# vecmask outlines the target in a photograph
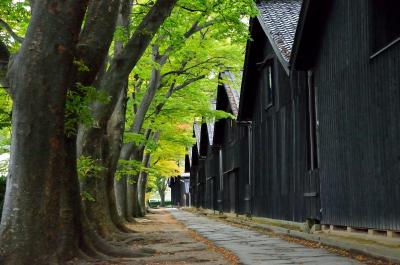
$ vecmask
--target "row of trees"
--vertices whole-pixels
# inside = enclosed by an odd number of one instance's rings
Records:
[[[145,215],[144,202],[148,179],[177,174],[176,162],[181,159],[186,147],[192,144],[191,124],[195,118],[218,119],[227,114],[209,110],[209,101],[215,92],[217,73],[229,66],[234,71],[242,67],[243,49],[247,36],[245,18],[256,13],[251,0],[156,0],[93,0],[85,1],[61,0],[0,1],[0,78],[2,107],[0,111],[2,140],[11,139],[9,171],[0,230],[0,264],[57,264],[78,256],[87,259],[108,259],[112,257],[136,257],[153,254],[152,250],[126,248],[125,245],[137,237],[125,226],[135,217]]]

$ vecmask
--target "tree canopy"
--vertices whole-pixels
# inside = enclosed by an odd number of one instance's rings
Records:
[[[12,177],[9,182],[9,196],[5,197],[2,225],[0,229],[0,260],[8,264],[41,264],[51,256],[63,261],[76,256],[80,248],[87,250],[89,256],[99,255],[133,257],[147,255],[146,251],[114,247],[116,241],[129,239],[126,223],[145,213],[145,192],[152,187],[162,191],[165,187],[165,179],[182,173],[182,164],[188,147],[194,143],[193,121],[211,121],[231,117],[228,113],[213,110],[210,106],[216,95],[219,73],[228,69],[239,74],[243,63],[245,45],[248,40],[248,18],[257,14],[252,0],[136,0],[43,1],[1,0],[0,7],[0,154],[10,153],[10,165],[0,165],[0,170],[4,173],[7,166]],[[35,237],[40,233],[44,239],[33,248]]]

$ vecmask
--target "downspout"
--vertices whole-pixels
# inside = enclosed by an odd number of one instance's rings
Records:
[[[253,191],[253,180],[252,151],[252,122],[250,121],[241,121],[237,123],[239,124],[247,127],[248,149],[248,183],[245,188],[245,196],[244,200],[245,200],[246,215],[251,218],[252,213]]]
[[[219,169],[219,181],[220,185],[219,186],[219,190],[218,194],[217,199],[219,214],[222,214],[223,212],[223,189],[224,185],[223,174],[223,158],[222,147],[220,146],[218,146],[218,153],[219,161],[218,165]]]
[[[253,186],[253,171],[252,160],[253,162],[252,155],[252,148],[253,144],[252,133],[252,124],[253,123],[249,122],[247,127],[248,129],[248,164],[249,170],[248,168],[249,174],[248,178],[249,188],[249,209],[248,216],[251,217],[253,210],[252,212],[253,196],[253,190],[252,192]]]

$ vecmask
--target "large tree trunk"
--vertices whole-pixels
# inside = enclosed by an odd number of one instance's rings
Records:
[[[101,104],[97,103],[92,106],[94,119],[96,120],[98,127],[82,128],[80,133],[82,146],[82,154],[96,160],[101,166],[108,166],[107,162],[109,154],[109,144],[107,134],[107,124],[114,110],[123,86],[132,70],[145,51],[154,35],[164,21],[169,15],[177,0],[158,0],[138,27],[120,54],[117,54],[111,62],[106,72],[99,82],[99,88],[108,93],[111,101],[106,104]],[[87,178],[81,185],[84,191],[95,197],[96,202],[88,202],[85,204],[88,218],[95,226],[100,235],[108,237],[112,232],[116,232],[113,222],[114,213],[116,208],[113,202],[114,191],[110,192],[113,188],[113,180],[110,184],[110,172],[103,170],[105,172],[94,178]]]
[[[134,217],[139,217],[139,209],[138,194],[138,190],[139,172],[138,174],[131,176],[127,176],[127,190],[126,195],[127,193],[126,199],[127,213],[128,219],[130,219]],[[145,144],[144,143],[139,146],[136,146],[133,153],[130,158],[130,160],[142,161],[143,160]],[[151,134],[151,130],[146,130],[145,135],[145,139],[148,140]],[[123,150],[121,150],[122,154]]]
[[[81,155],[90,157],[95,160],[98,165],[103,168],[96,176],[90,176],[85,178],[81,183],[81,188],[82,192],[90,194],[94,199],[95,201],[86,200],[85,205],[86,213],[89,221],[93,223],[97,233],[103,237],[107,238],[111,237],[112,233],[117,232],[116,225],[113,223],[110,210],[110,203],[107,184],[109,184],[109,172],[107,168],[108,165],[109,151],[106,126],[98,128],[92,128],[89,135],[79,135],[83,138],[77,142],[82,142],[83,149]]]
[[[138,194],[139,216],[141,217],[145,216],[146,212],[146,202],[145,197],[146,193],[147,181],[148,173],[143,171],[139,173],[138,184]],[[150,162],[150,153],[145,153],[143,157],[143,158],[142,162],[144,166],[148,167]]]
[[[24,42],[10,69],[9,81],[13,98],[13,132],[9,173],[0,231],[0,264],[48,264],[55,263],[59,238],[59,219],[61,179],[63,174],[65,153],[64,138],[64,110],[67,89],[70,85],[70,76],[73,66],[74,50],[86,7],[84,2],[68,0],[59,1],[51,0],[36,3]]]
[[[111,123],[114,119],[114,132],[113,134],[115,141],[118,133],[119,140],[118,144],[118,148],[114,148],[115,154],[116,163],[118,163],[120,150],[121,150],[123,135],[125,127],[126,103],[127,99],[128,77],[125,83],[123,91],[124,91],[123,98],[124,104],[121,104],[118,102],[117,106],[109,123],[109,128]],[[127,204],[127,180],[126,176],[121,176],[121,179],[114,179],[114,185],[115,193],[118,215],[125,221],[132,221],[132,219],[128,218],[127,207],[126,202]],[[130,33],[129,29],[131,18],[131,13],[133,1],[131,0],[123,0],[121,3],[120,12],[118,18],[118,25],[122,27],[127,38],[129,38]],[[117,40],[114,44],[114,50],[115,54],[120,54],[123,49],[123,41]],[[116,146],[116,141],[112,146]]]
[[[122,144],[125,125],[125,119],[127,96],[128,81],[126,82],[123,89],[121,91],[120,97],[113,114],[108,123],[108,130],[107,128],[110,154],[109,153],[107,172],[108,170],[108,183],[107,187],[110,206],[110,211],[112,219],[119,229],[126,232],[130,232],[122,223],[127,221],[126,205],[122,205],[126,202],[126,186],[121,189],[116,185],[115,174],[117,167]],[[122,210],[120,215],[118,213],[118,206]],[[119,202],[117,195],[120,195]],[[114,190],[115,187],[120,190]]]
[[[163,189],[159,189],[158,191],[160,196],[161,202],[160,201],[160,206],[163,207],[165,206],[165,190]]]

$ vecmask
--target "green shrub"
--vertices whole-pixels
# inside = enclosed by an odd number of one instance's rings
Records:
[[[159,207],[161,202],[159,201],[149,201],[149,207],[154,208],[155,208]],[[164,203],[164,207],[167,207],[172,205],[171,201],[165,201]]]

